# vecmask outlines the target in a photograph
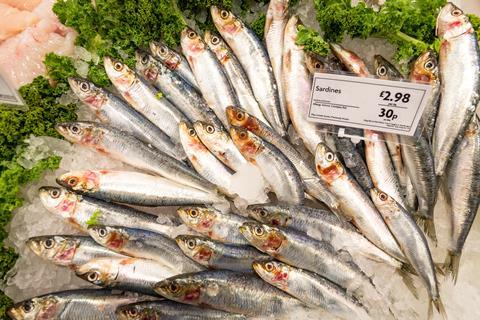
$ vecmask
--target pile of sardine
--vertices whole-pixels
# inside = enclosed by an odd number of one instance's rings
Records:
[[[343,319],[395,319],[397,310],[365,271],[366,264],[382,264],[396,271],[404,279],[405,289],[417,294],[411,280],[420,279],[430,297],[429,316],[434,308],[445,317],[430,245],[435,245],[434,209],[438,194],[443,193],[449,203],[451,226],[450,245],[443,271],[457,279],[462,250],[479,205],[480,183],[480,130],[475,111],[480,95],[480,53],[475,34],[467,16],[453,4],[447,4],[438,15],[437,32],[441,42],[439,62],[433,52],[426,52],[415,61],[408,81],[431,84],[433,90],[421,122],[421,131],[416,138],[348,128],[344,132],[364,137],[364,142],[355,144],[351,139],[335,133],[339,128],[307,121],[313,73],[353,73],[357,76],[401,80],[402,74],[381,56],[375,56],[375,74],[371,74],[358,55],[332,43],[333,57],[321,58],[306,53],[296,42],[300,19],[288,13],[288,1],[271,0],[265,27],[265,45],[231,12],[212,6],[211,15],[219,33],[205,32],[203,37],[188,27],[180,35],[183,56],[159,42],[151,43],[149,52],[137,51],[135,70],[112,58],[105,58],[104,67],[115,88],[115,94],[84,79],[70,78],[70,86],[79,99],[94,111],[100,122],[58,123],[57,131],[71,142],[86,146],[131,166],[139,171],[92,170],[66,173],[57,178],[59,186],[43,186],[38,193],[45,207],[82,231],[85,236],[59,235],[33,237],[26,244],[38,255],[55,264],[71,268],[77,276],[104,289],[78,290],[52,293],[21,302],[8,311],[12,319],[243,319],[249,317],[280,317],[288,311],[321,309]],[[256,166],[269,188],[272,202],[234,208],[231,176],[246,166]],[[155,216],[138,210],[138,206],[149,207],[174,206],[178,214]],[[180,223],[191,229],[190,234],[174,235]]]

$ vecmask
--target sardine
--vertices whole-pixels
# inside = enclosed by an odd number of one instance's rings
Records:
[[[206,44],[198,34],[190,28],[187,28],[182,31],[181,38],[181,42],[182,50],[194,74],[203,96],[209,107],[213,110],[224,126],[228,128],[228,122],[225,113],[225,107],[232,105],[238,105],[238,99],[235,92],[230,83],[229,80],[215,54],[210,50]]]
[[[283,44],[285,30],[288,20],[288,0],[271,0],[268,7],[264,31],[266,46],[277,85],[283,122],[285,127],[288,127],[289,121],[289,116],[283,85],[282,75],[283,63],[283,50],[284,42]]]
[[[340,162],[335,154],[324,144],[319,144],[316,153],[316,166],[318,174],[328,186],[330,190],[338,199],[340,203],[340,211],[344,214],[345,218],[353,223],[368,240],[395,258],[401,261],[406,261],[396,242],[375,206],[368,195],[362,189],[358,184],[348,173]]]
[[[312,307],[319,307],[333,315],[346,319],[371,319],[365,306],[354,297],[347,293],[345,289],[326,279],[312,272],[294,267],[278,261],[272,261],[260,262],[258,261],[253,264],[254,271],[264,280],[274,286],[284,291],[308,305]]]
[[[165,65],[172,71],[174,71],[179,75],[185,80],[189,82],[196,90],[200,91],[199,87],[186,59],[182,55],[161,42],[154,41],[149,44],[150,50],[156,59],[160,61]]]
[[[142,206],[159,206],[220,203],[226,201],[220,195],[204,192],[198,189],[188,187],[164,178],[142,173],[130,171],[88,170],[86,171],[74,171],[66,173],[57,178],[57,183],[76,192],[106,201],[110,201]]]
[[[343,64],[349,71],[360,77],[367,77],[371,76],[371,74],[367,67],[365,63],[359,56],[352,52],[344,48],[340,45],[331,43],[330,46],[332,50],[335,55]]]
[[[162,280],[181,273],[179,269],[167,266],[152,260],[127,257],[128,258],[100,258],[94,259],[76,268],[75,272],[77,276],[91,283],[105,288],[129,291],[137,292],[149,295],[155,295],[153,287],[156,283]]]
[[[88,230],[91,237],[99,244],[115,252],[137,258],[141,258],[153,260],[166,266],[175,269],[183,273],[200,271],[204,269],[203,267],[184,256],[182,252],[178,247],[175,241],[160,234],[145,230],[128,228],[127,227],[107,226],[95,225]]]
[[[104,123],[115,127],[123,131],[129,132],[139,139],[162,151],[171,152],[172,142],[168,136],[159,128],[117,96],[85,79],[79,78],[69,78],[70,87],[77,97],[95,113],[98,119]]]
[[[132,294],[114,294],[109,290],[73,290],[51,293],[26,300],[18,303],[9,309],[7,313],[11,319],[18,320],[34,319],[53,320],[63,320],[84,319],[95,320],[116,319],[115,312],[116,308],[122,305],[129,304],[145,300],[143,297]]]
[[[301,204],[305,201],[304,194],[304,188],[302,180],[296,169],[287,157],[277,148],[271,144],[263,140],[251,132],[239,127],[232,127],[229,132],[235,144],[245,158],[251,163],[257,166],[277,197],[279,201],[294,204]]]
[[[177,210],[178,215],[187,226],[193,230],[212,239],[225,243],[246,245],[248,243],[238,230],[241,225],[248,220],[241,216],[230,213],[223,213],[213,208],[197,207],[182,207]]]
[[[212,308],[229,312],[243,314],[247,316],[272,316],[285,314],[286,310],[292,310],[292,308],[303,308],[304,304],[287,294],[263,281],[255,275],[224,270],[207,271],[191,274],[186,274],[173,277],[160,282],[155,285],[156,292],[168,299],[187,304],[200,306],[207,305]]]
[[[48,235],[29,238],[26,242],[26,245],[37,255],[57,265],[69,267],[73,269],[78,266],[83,264],[95,258],[104,257],[110,257],[114,258],[123,256],[99,245],[89,237],[72,235]]]
[[[115,128],[106,126],[95,122],[72,122],[57,124],[56,127],[57,131],[69,141],[93,148],[99,152],[132,166],[188,186],[208,192],[216,193],[216,186],[203,178],[183,163],[166,154],[151,148],[132,136]]]
[[[449,161],[460,143],[480,100],[480,51],[475,31],[465,13],[452,3],[447,3],[441,10],[437,19],[437,35],[441,40],[439,61],[440,65],[441,91],[441,100],[434,132],[433,145],[435,164],[435,171],[438,176],[442,176]]]
[[[262,112],[258,103],[255,98],[252,87],[244,70],[237,58],[221,37],[207,30],[204,35],[204,39],[210,49],[216,54],[217,58],[221,63],[233,89],[235,90],[240,105],[265,123],[269,125],[269,124]]]
[[[219,8],[215,6],[211,6],[210,10],[214,24],[221,35],[238,58],[247,75],[253,90],[256,99],[260,106],[262,112],[272,127],[282,136],[286,136],[286,128],[282,118],[281,109],[277,86],[273,70],[266,49],[251,29],[250,29],[237,17],[231,12]]]
[[[250,246],[245,245],[225,244],[202,236],[186,235],[180,235],[175,238],[179,247],[180,247],[184,254],[200,264],[212,269],[223,269],[241,272],[253,272],[252,267],[253,261],[261,261],[271,259],[268,255],[262,253]]]
[[[478,118],[474,118],[469,126],[461,144],[449,165],[446,172],[446,181],[447,187],[445,191],[449,204],[450,217],[451,223],[451,232],[448,255],[445,264],[445,268],[452,273],[455,283],[458,277],[460,259],[464,245],[478,210],[480,202],[480,130]]]
[[[80,195],[62,188],[54,187],[41,187],[39,190],[39,196],[45,208],[50,212],[59,216],[86,234],[90,226],[98,224],[104,225],[123,226],[127,227],[131,226],[159,233],[169,233],[174,227],[179,225],[179,222],[166,216],[159,217],[125,206],[113,203],[103,201]]]

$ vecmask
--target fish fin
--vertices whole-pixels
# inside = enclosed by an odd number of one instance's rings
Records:
[[[428,311],[428,319],[431,320],[433,317],[433,307],[434,307],[444,320],[447,320],[448,318],[446,312],[446,311],[440,298],[439,296],[437,299],[430,299]]]
[[[405,264],[403,264],[401,269],[398,269],[398,273],[401,277],[403,282],[405,285],[416,299],[419,299],[419,297],[417,289],[414,284],[413,277],[411,276],[413,276],[408,270],[406,266],[404,269]],[[411,266],[407,267],[410,268],[410,267]]]
[[[443,269],[446,275],[451,274],[454,284],[456,284],[458,277],[459,269],[461,254],[456,254],[452,251],[448,251],[447,256],[443,265]]]
[[[433,218],[429,218],[421,216],[417,216],[416,220],[417,224],[420,228],[424,230],[425,235],[430,238],[435,246],[437,246],[437,240],[435,226]]]

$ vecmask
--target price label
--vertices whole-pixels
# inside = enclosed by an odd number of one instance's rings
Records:
[[[414,135],[423,112],[431,93],[431,85],[399,81],[393,81],[332,74],[315,74],[313,83],[308,117],[310,121],[346,127],[351,127],[412,136]]]
[[[2,76],[1,71],[0,73],[0,103],[8,104],[13,105],[24,105],[24,103],[19,94],[17,90],[7,81],[5,77]]]

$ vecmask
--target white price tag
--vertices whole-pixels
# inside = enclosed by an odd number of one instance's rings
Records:
[[[0,103],[3,103],[13,105],[24,105],[24,103],[17,90],[7,81],[5,77],[4,78],[0,72]]]
[[[374,130],[384,132],[413,136],[431,92],[431,86],[423,84],[375,79],[332,74],[315,74],[313,84],[308,117],[310,121],[340,126]]]

